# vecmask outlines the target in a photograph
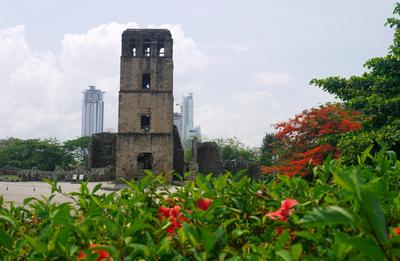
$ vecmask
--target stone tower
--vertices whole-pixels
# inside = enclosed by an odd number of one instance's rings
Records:
[[[122,48],[120,74],[119,114],[116,161],[116,176],[128,179],[138,179],[144,176],[143,170],[148,169],[156,173],[169,173],[173,168],[173,60],[172,56],[173,50],[173,41],[169,30],[163,29],[128,29],[122,33]],[[167,177],[170,183],[173,177]]]

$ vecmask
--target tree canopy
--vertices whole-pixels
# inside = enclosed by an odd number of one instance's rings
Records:
[[[233,138],[225,138],[227,139],[220,138],[212,140],[213,141],[217,143],[217,144],[220,148],[221,158],[224,160],[232,160],[236,159],[240,156],[244,158],[248,161],[254,162],[258,160],[259,155],[259,151],[257,149],[248,147],[246,146],[235,137],[231,137]]]
[[[359,121],[361,115],[357,112],[348,110],[341,104],[337,103],[335,104],[327,104],[319,107],[306,110],[285,122],[282,122],[275,125],[277,132],[275,136],[275,141],[270,143],[269,147],[276,156],[276,158],[272,167],[265,166],[260,169],[264,173],[272,173],[276,172],[291,176],[296,174],[305,175],[309,174],[313,166],[320,165],[330,153],[335,159],[340,155],[340,151],[336,146],[343,134],[360,129],[362,126]]]
[[[275,134],[273,133],[266,133],[263,139],[263,141],[260,149],[260,153],[259,164],[265,166],[272,166],[273,162],[274,155],[273,151],[274,152],[273,146],[275,141],[276,141]]]
[[[330,77],[323,79],[313,79],[311,83],[334,95],[344,101],[346,105],[356,110],[360,110],[367,116],[363,124],[363,130],[348,136],[341,141],[339,146],[343,152],[348,155],[354,155],[363,150],[373,143],[388,146],[400,153],[400,19],[398,18],[400,14],[400,4],[397,4],[394,13],[397,16],[388,19],[386,24],[394,29],[394,39],[387,55],[383,57],[372,58],[363,65],[368,70],[360,76],[352,76],[348,78],[338,77]]]
[[[45,170],[50,171],[54,170],[56,166],[60,166],[66,169],[71,169],[82,163],[85,159],[87,153],[87,149],[90,137],[82,137],[61,143],[54,139],[47,139],[43,140],[39,139],[30,139],[24,140],[15,138],[11,138],[0,140],[0,167],[12,167],[25,169],[29,169],[36,167],[41,170]]]

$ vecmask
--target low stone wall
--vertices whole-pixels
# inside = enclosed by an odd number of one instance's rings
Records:
[[[259,171],[259,166],[253,163],[249,162],[244,158],[240,157],[234,160],[224,160],[223,163],[223,167],[225,171],[228,171],[234,174],[235,174],[242,170],[246,170],[246,172],[242,174],[251,177],[249,178],[255,179],[259,179],[262,177]]]
[[[90,169],[78,168],[74,170],[67,171],[58,169],[54,171],[42,171],[34,168],[29,170],[24,169],[12,168],[0,168],[0,176],[7,175],[12,175],[17,176],[23,181],[40,181],[46,178],[47,179],[62,181],[72,181],[81,177],[85,180],[96,181],[110,181],[115,180],[115,168],[112,166],[107,166],[102,168],[92,168]]]
[[[246,172],[242,174],[248,176],[254,179],[258,179],[262,177],[259,172],[259,166],[251,162],[248,162],[244,157],[239,157],[233,160],[222,160],[220,154],[220,149],[218,145],[214,142],[207,142],[201,143],[195,138],[193,140],[192,147],[193,153],[191,162],[190,166],[190,170],[195,174],[190,178],[194,178],[197,173],[200,173],[204,175],[211,173],[216,176],[224,173],[228,171],[235,174],[244,169],[246,169]]]

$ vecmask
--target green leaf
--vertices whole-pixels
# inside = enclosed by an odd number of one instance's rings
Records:
[[[371,230],[373,230],[369,232],[376,234],[381,242],[387,241],[386,221],[383,213],[375,196],[372,192],[368,191],[363,191],[363,198],[361,202],[361,206],[367,217],[366,218]]]
[[[216,237],[217,241],[220,246],[225,246],[227,243],[227,235],[223,226],[219,226],[219,227],[216,232]]]
[[[358,157],[358,161],[360,165],[364,164],[367,158],[373,158],[371,154],[370,153],[374,146],[375,145],[370,145],[367,149],[362,152],[361,156]]]
[[[102,205],[100,201],[97,197],[96,195],[90,194],[89,194],[91,199],[92,199],[97,206],[101,206]]]
[[[294,244],[296,245],[292,245],[290,249],[291,254],[293,259],[297,261],[298,260],[300,260],[301,256],[303,251],[302,246],[301,244]]]
[[[360,251],[361,254],[367,257],[371,257],[372,259],[377,261],[380,260],[384,260],[384,254],[381,250],[372,240],[363,238],[352,238],[347,242],[355,248]]]
[[[337,206],[331,206],[324,208],[315,208],[310,212],[307,213],[302,219],[297,222],[299,225],[308,226],[316,226],[336,224],[351,224],[354,220],[353,216],[348,212],[342,208]]]
[[[183,230],[188,239],[190,240],[193,246],[197,246],[199,241],[199,236],[197,232],[195,227],[192,226],[187,224],[188,223],[184,223],[183,226]]]
[[[32,197],[27,197],[29,198],[25,198],[23,201],[24,206],[25,205],[29,204],[32,200],[36,200],[36,198]]]
[[[235,239],[243,235],[244,234],[249,233],[249,231],[247,230],[236,229],[232,231],[232,238]]]
[[[201,229],[200,231],[201,233],[201,237],[204,243],[204,248],[206,252],[210,252],[214,247],[215,243],[216,243],[217,239],[215,234],[205,229]]]
[[[348,191],[356,195],[359,200],[361,198],[361,194],[360,175],[359,176],[360,169],[358,168],[348,168],[350,169],[340,172],[334,172],[334,181]]]
[[[278,238],[276,241],[276,242],[275,246],[277,250],[279,250],[284,249],[286,244],[289,240],[290,238],[289,231],[287,230],[285,230]]]
[[[0,245],[6,248],[6,249],[10,249],[11,251],[13,244],[13,240],[5,231],[1,230],[0,231]]]
[[[102,185],[100,182],[99,184],[98,184],[93,188],[92,193],[93,194],[97,192],[97,191],[101,189]]]
[[[16,229],[17,225],[15,220],[11,217],[4,215],[0,214],[0,220],[2,220],[8,223],[15,229]]]
[[[281,251],[277,251],[276,254],[278,256],[282,258],[283,260],[288,261],[292,261],[292,259],[289,251],[285,250],[279,250]]]
[[[349,238],[350,237],[346,234],[341,232],[337,232],[335,235],[335,242],[332,246],[332,251],[333,249],[334,255],[336,260],[344,260],[346,256],[353,248],[348,242]]]

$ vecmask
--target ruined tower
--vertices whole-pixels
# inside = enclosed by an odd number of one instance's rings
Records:
[[[140,178],[144,175],[143,169],[149,169],[156,173],[162,172],[167,173],[173,169],[173,60],[172,56],[173,48],[173,41],[169,30],[163,29],[128,29],[122,33],[122,48],[120,74],[119,113],[116,164],[116,175],[125,179]],[[173,179],[168,177],[169,182]]]

